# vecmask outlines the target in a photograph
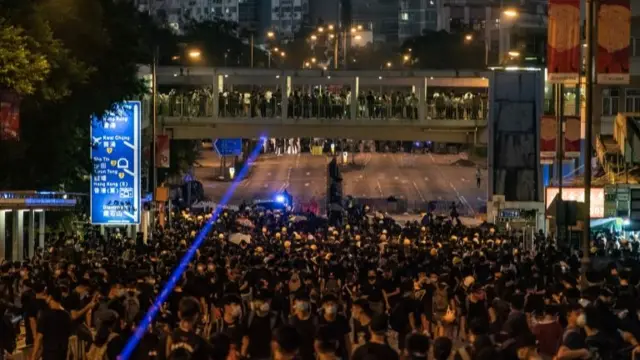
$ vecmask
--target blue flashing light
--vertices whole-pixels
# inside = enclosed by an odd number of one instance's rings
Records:
[[[259,142],[249,156],[247,161],[240,171],[239,175],[227,190],[219,203],[222,206],[217,206],[211,217],[197,235],[193,243],[172,273],[169,279],[135,330],[133,335],[130,337],[120,355],[120,360],[128,360],[131,356],[156,316],[163,303],[164,303],[185,271],[217,219],[220,213],[233,195],[239,184],[239,179],[244,178],[250,166],[258,156],[267,137],[262,135]]]
[[[283,205],[286,201],[286,199],[284,195],[278,195],[275,197],[275,201],[279,203],[283,203]]]
[[[629,226],[631,223],[630,219],[627,218],[623,220],[623,225],[625,226]]]

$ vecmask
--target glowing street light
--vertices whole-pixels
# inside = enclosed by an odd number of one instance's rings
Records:
[[[318,32],[322,33],[323,31],[324,33],[324,27],[318,27]]]
[[[509,51],[508,54],[510,56],[516,58],[514,57],[518,57],[520,56],[520,52],[518,51]]]
[[[281,57],[285,57],[286,55],[286,54],[284,51],[280,53]]]
[[[351,28],[350,32],[351,30],[351,33],[356,33],[357,31],[358,30],[354,27],[355,28]]]
[[[331,39],[332,39],[336,36],[334,34],[330,34],[329,37]]]
[[[404,55],[403,58],[404,61],[406,62],[410,60],[410,56],[408,55]]]
[[[504,15],[509,18],[513,18],[518,17],[519,14],[517,10],[515,9],[507,9],[503,11],[503,13]]]
[[[306,62],[304,63],[305,67],[310,67],[310,62]]]
[[[469,41],[473,40],[473,36],[472,34],[468,34],[465,36],[465,40],[468,41]]]
[[[190,50],[188,54],[191,59],[199,59],[201,57],[201,53],[200,50],[194,49],[195,50]]]
[[[387,68],[391,68],[392,67],[392,63],[391,62],[387,62],[386,65]]]
[[[363,30],[363,26],[362,25],[358,25],[357,28],[358,31],[362,31]]]
[[[328,24],[328,29],[331,31],[335,30],[334,29],[334,25],[330,24],[329,26]]]
[[[276,46],[273,50],[276,52],[280,51],[279,50],[278,46],[277,48]]]
[[[267,38],[272,39],[275,37],[275,33],[272,31],[268,31],[267,34]]]
[[[311,34],[311,40],[315,41],[316,39],[317,41],[317,37],[314,33],[312,36]]]
[[[315,64],[317,61],[317,60],[314,56],[311,60],[311,62]]]
[[[356,35],[354,38],[357,40],[361,40],[362,38],[362,36],[360,35]]]

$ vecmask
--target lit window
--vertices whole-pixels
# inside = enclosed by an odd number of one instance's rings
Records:
[[[406,21],[410,20],[409,19],[409,15],[408,12],[402,12],[401,15],[401,20]]]

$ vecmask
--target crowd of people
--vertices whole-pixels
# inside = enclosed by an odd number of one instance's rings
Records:
[[[357,118],[368,119],[418,119],[419,100],[416,93],[401,91],[366,90],[360,91],[356,100],[349,89],[294,89],[287,98],[287,117],[296,119],[313,118],[346,119],[350,118],[352,101],[357,101]],[[270,118],[283,116],[283,95],[280,89],[274,90],[254,89],[245,92],[237,90],[220,92],[218,96],[218,116],[228,117]],[[457,92],[443,90],[429,93],[425,106],[425,115],[427,119],[445,119],[476,120],[486,118],[487,100],[485,93]],[[213,116],[213,93],[205,89],[185,93],[174,92],[160,97],[160,114],[171,116]]]
[[[540,233],[533,248],[527,248],[514,237],[486,223],[476,227],[464,226],[453,211],[448,217],[426,214],[422,220],[402,224],[356,204],[348,208],[341,226],[332,226],[325,218],[250,207],[221,210],[216,219],[210,211],[177,213],[164,229],[156,228],[148,239],[128,238],[116,230],[105,235],[90,231],[81,236],[62,233],[47,238],[48,245],[33,258],[18,262],[4,261],[0,267],[0,310],[4,315],[0,333],[3,356],[27,359],[118,359],[125,345],[206,222],[212,221],[212,228],[165,302],[157,305],[160,310],[133,353],[132,359],[384,360],[403,359],[419,360],[606,359],[636,359],[640,334],[637,245],[624,240],[607,242],[595,236],[590,253],[606,265],[595,266],[580,279],[580,253],[557,247]]]

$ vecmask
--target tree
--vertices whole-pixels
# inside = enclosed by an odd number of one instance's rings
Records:
[[[46,58],[39,50],[40,45],[32,37],[24,35],[24,30],[15,26],[9,25],[4,25],[4,20],[0,19],[0,43],[3,45],[0,48],[0,87],[13,92],[19,95],[28,95],[34,93],[37,85],[44,80],[50,69],[50,65]]]
[[[43,0],[37,1],[5,0],[0,10],[0,16],[8,20],[2,27],[13,26],[24,29],[24,35],[32,38],[40,47],[34,50],[36,55],[44,57],[50,66],[50,70],[32,94],[24,96],[21,103],[21,142],[0,142],[0,167],[8,170],[0,172],[0,188],[19,189],[60,189],[88,192],[87,176],[91,168],[89,156],[89,120],[92,115],[100,115],[120,101],[137,98],[146,90],[137,75],[138,63],[151,63],[151,48],[155,41],[148,36],[154,34],[153,23],[145,14],[140,13],[128,2],[108,0]]]

